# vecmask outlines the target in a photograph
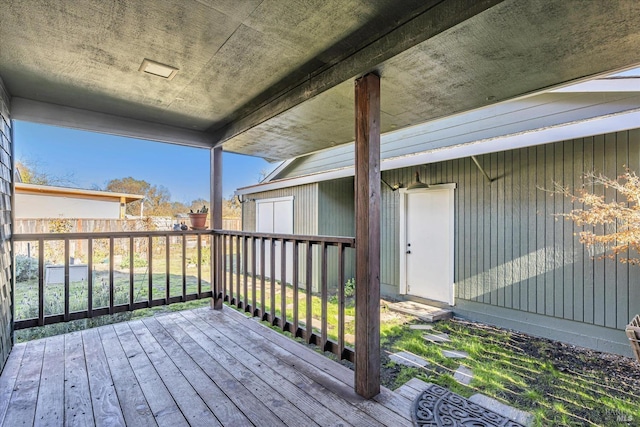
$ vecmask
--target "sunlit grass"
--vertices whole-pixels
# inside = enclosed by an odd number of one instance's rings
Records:
[[[605,384],[598,378],[592,375],[579,375],[559,370],[553,360],[544,356],[532,357],[520,347],[524,344],[511,337],[512,333],[500,329],[487,327],[479,328],[470,323],[455,321],[442,321],[435,325],[434,331],[449,333],[450,343],[432,344],[422,338],[424,331],[398,326],[382,332],[383,347],[388,347],[388,352],[408,351],[426,359],[431,364],[419,370],[418,378],[443,386],[468,398],[473,393],[481,393],[531,413],[536,426],[618,425],[610,422],[612,414],[628,423],[619,425],[635,425],[640,422],[640,409],[634,396],[611,383]],[[475,373],[471,383],[468,387],[457,383],[453,377],[453,371],[461,364],[469,368]],[[394,389],[415,375],[416,368],[409,368],[399,365],[392,366],[399,371],[395,380],[387,385]],[[470,355],[465,359],[447,359],[442,356],[442,349],[464,351]],[[544,350],[549,343],[531,338],[532,342],[526,343]]]

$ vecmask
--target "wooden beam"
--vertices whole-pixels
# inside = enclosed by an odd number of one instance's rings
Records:
[[[210,189],[211,193],[210,208],[211,227],[214,231],[222,229],[222,147],[211,148],[211,176]],[[212,308],[217,309],[222,309],[224,295],[220,296],[222,280],[221,260],[222,254],[219,245],[219,240],[213,233],[210,240],[211,247],[211,282],[213,286]]]
[[[214,145],[211,136],[203,131],[184,129],[184,128],[97,112],[17,97],[12,97],[11,102],[11,118],[36,123],[45,124],[112,135],[176,144],[194,147],[210,148]]]
[[[240,117],[219,128],[213,127],[207,130],[212,134],[214,143],[218,145],[286,111],[355,76],[376,68],[382,63],[406,50],[423,42],[500,3],[505,0],[427,0],[421,13],[396,27],[391,31],[368,43],[336,64],[329,65],[316,73],[292,84],[290,75],[285,78],[286,85],[284,89],[257,105],[245,105],[239,113]],[[283,86],[280,82],[274,86]]]
[[[357,393],[366,398],[371,398],[380,393],[380,199],[380,77],[374,74],[368,74],[355,81],[355,118],[356,122],[355,151],[355,194],[356,216],[356,300],[355,389]]]

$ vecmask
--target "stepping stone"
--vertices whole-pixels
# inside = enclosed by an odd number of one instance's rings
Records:
[[[482,406],[516,422],[525,425],[531,425],[533,421],[533,416],[529,413],[510,406],[485,395],[478,393],[470,397],[469,401]]]
[[[409,328],[413,330],[431,330],[433,329],[433,325],[425,324],[411,324],[413,325],[409,325]]]
[[[430,364],[426,360],[414,354],[407,352],[402,351],[391,355],[388,357],[393,361],[399,364],[411,367],[424,367]]]
[[[446,334],[427,334],[423,335],[424,340],[430,341],[436,343],[450,342],[451,341],[448,335]]]
[[[413,402],[412,407],[412,419],[415,426],[439,426],[468,425],[488,427],[525,427],[522,423],[508,418],[482,405],[474,403],[440,386],[427,383],[427,387],[420,392]]]
[[[472,379],[473,379],[473,374],[472,370],[466,367],[461,365],[455,372],[454,375],[454,379],[459,383],[464,385],[468,385],[470,384]]]
[[[393,311],[414,316],[426,322],[434,322],[439,320],[451,318],[453,315],[452,311],[411,301],[404,301],[388,304],[389,311]]]
[[[464,352],[465,351],[449,350],[442,350],[443,357],[444,356],[448,358],[454,358],[463,359],[468,357],[468,353]]]

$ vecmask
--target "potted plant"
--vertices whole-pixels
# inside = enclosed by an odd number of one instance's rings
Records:
[[[206,229],[206,221],[208,213],[208,208],[203,205],[203,207],[195,212],[191,209],[189,213],[189,217],[191,224],[191,228],[195,230],[201,230]]]

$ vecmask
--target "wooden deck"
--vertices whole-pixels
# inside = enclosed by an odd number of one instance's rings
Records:
[[[367,401],[354,393],[354,372],[227,307],[220,311],[199,309],[91,329],[16,345],[0,378],[0,424],[4,426],[32,425],[175,426],[350,426],[410,426],[410,398],[384,389],[375,399]]]

